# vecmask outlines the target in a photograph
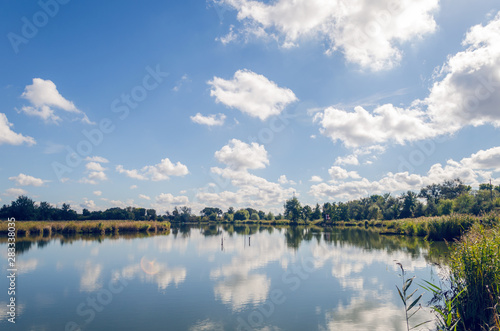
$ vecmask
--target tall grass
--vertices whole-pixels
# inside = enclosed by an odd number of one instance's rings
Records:
[[[16,224],[16,233],[18,237],[28,236],[33,237],[42,235],[45,236],[50,236],[54,234],[107,234],[147,232],[162,232],[170,230],[170,222],[124,221],[81,221],[61,222],[29,221],[31,222],[18,221]],[[8,222],[0,222],[0,235],[7,235],[8,231]]]
[[[481,226],[475,226],[473,230],[456,243],[451,256],[451,262],[453,285],[457,291],[465,290],[462,298],[458,301],[457,310],[461,317],[461,323],[466,330],[479,330],[482,328],[486,330],[494,329],[499,330],[500,328],[500,247],[500,240],[498,227],[487,231]]]
[[[423,287],[435,294],[431,303],[438,314],[440,329],[447,330],[500,330],[500,231],[498,226],[486,229],[482,224],[475,224],[468,233],[452,245],[450,261],[450,274],[446,290],[427,282],[429,286]]]

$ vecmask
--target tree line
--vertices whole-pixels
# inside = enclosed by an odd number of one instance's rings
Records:
[[[318,203],[314,208],[307,205],[302,207],[297,198],[293,198],[285,202],[284,209],[285,218],[295,222],[302,220],[309,221],[320,219],[331,223],[354,220],[358,221],[365,220],[391,220],[409,218],[416,218],[424,216],[435,216],[448,215],[452,213],[481,215],[500,209],[500,185],[495,187],[491,184],[481,184],[478,190],[472,190],[471,186],[465,185],[459,178],[446,181],[440,184],[432,184],[424,187],[418,192],[408,191],[396,197],[388,193],[381,195],[375,195],[346,202],[326,202],[321,207]]]
[[[479,215],[500,209],[500,185],[496,187],[488,183],[480,185],[478,190],[473,190],[459,179],[455,179],[438,184],[432,184],[425,187],[418,192],[408,191],[398,196],[393,196],[388,193],[381,195],[375,195],[345,202],[327,202],[321,205],[317,204],[313,207],[306,205],[302,206],[298,199],[294,197],[285,202],[283,214],[275,215],[271,212],[267,212],[250,208],[235,209],[231,207],[225,212],[219,208],[213,207],[206,207],[200,211],[200,216],[194,215],[188,206],[176,207],[171,211],[167,211],[162,215],[157,214],[155,209],[132,207],[121,208],[117,207],[107,209],[103,211],[90,211],[84,208],[82,213],[78,213],[65,203],[60,208],[45,202],[37,203],[27,196],[20,196],[9,205],[3,205],[0,211],[0,219],[5,219],[13,217],[19,220],[111,220],[169,221],[176,223],[207,221],[224,221],[228,222],[289,220],[293,222],[322,220],[328,223],[355,220],[392,220],[406,218],[414,218],[424,216],[437,216],[458,213]]]

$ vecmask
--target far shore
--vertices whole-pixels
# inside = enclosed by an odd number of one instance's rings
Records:
[[[111,220],[93,221],[15,221],[16,236],[20,237],[27,236],[33,237],[40,236],[49,236],[53,234],[101,234],[165,232],[170,230],[171,226],[196,225],[208,225],[261,226],[298,226],[313,227],[319,229],[325,229],[335,227],[353,227],[367,229],[386,235],[416,236],[435,241],[457,239],[475,224],[479,223],[487,226],[491,226],[500,223],[500,216],[492,214],[481,217],[464,214],[454,214],[446,216],[413,218],[387,221],[378,220],[327,222],[323,220],[293,222],[285,219],[273,220],[260,220],[230,221],[222,219],[214,221],[204,220],[184,222],[152,221]],[[0,236],[7,236],[9,231],[9,222],[0,220]]]

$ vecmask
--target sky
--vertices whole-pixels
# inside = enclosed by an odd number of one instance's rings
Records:
[[[248,207],[282,213],[284,201],[296,195],[303,204],[350,200],[388,192],[394,195],[458,177],[474,188],[490,180],[500,185],[500,3],[492,0],[421,0],[405,1],[379,0],[257,0],[111,1],[44,0],[0,2],[0,160],[0,204],[9,203],[21,194],[59,206],[67,202],[77,211],[132,206],[154,208],[161,214],[187,204],[196,214],[206,206],[226,208]]]

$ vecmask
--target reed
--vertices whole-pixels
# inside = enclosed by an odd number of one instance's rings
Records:
[[[73,221],[69,222],[63,221],[45,222],[47,221],[31,221],[27,222],[19,221],[16,224],[16,234],[21,237],[26,236],[34,237],[42,235],[45,237],[57,234],[103,234],[108,233],[116,234],[120,233],[155,232],[162,232],[170,230],[170,222],[164,222],[129,221]],[[8,235],[8,222],[0,222],[0,235]]]

